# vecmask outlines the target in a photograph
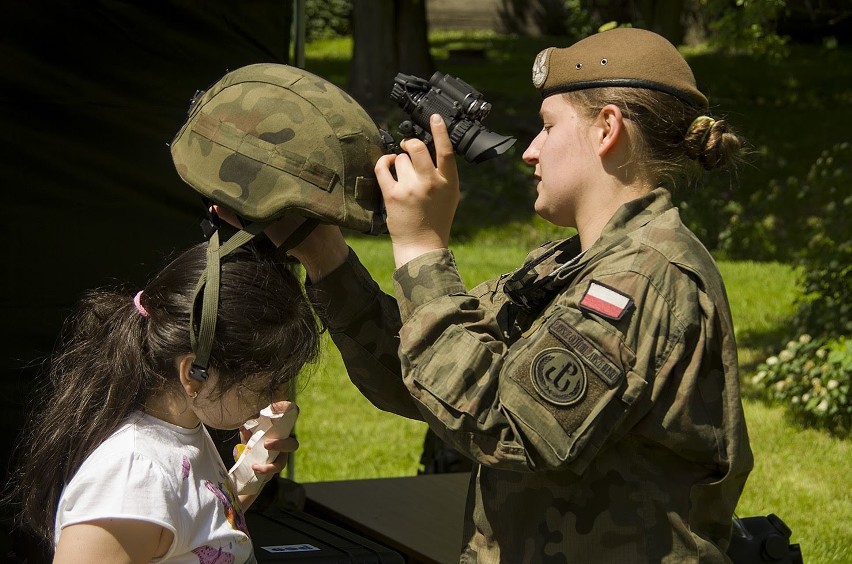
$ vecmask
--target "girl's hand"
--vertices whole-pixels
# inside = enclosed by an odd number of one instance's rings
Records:
[[[279,453],[275,460],[269,463],[256,463],[252,465],[252,469],[258,474],[262,475],[267,479],[274,477],[274,475],[280,473],[286,466],[289,453],[295,452],[299,446],[298,441],[293,437],[287,437],[285,438],[270,438],[264,439],[263,444],[264,448],[272,454],[275,452]],[[241,452],[240,446],[247,444],[253,433],[244,427],[240,427],[241,444],[235,448],[234,456],[236,460]],[[283,413],[291,403],[284,400],[271,404],[272,413]]]
[[[263,445],[270,453],[279,452],[275,460],[269,463],[255,463],[251,467],[265,483],[281,473],[287,464],[289,453],[295,452],[299,448],[299,444],[296,438],[291,436],[284,438],[271,438],[263,440]],[[236,446],[233,453],[236,460],[242,452],[242,448],[247,444],[252,434],[250,430],[240,426],[241,444]],[[252,495],[239,495],[240,501],[243,509],[247,509],[253,502],[258,494]],[[279,413],[284,411],[289,402],[280,401],[272,404],[272,412]]]
[[[453,150],[444,121],[438,114],[430,117],[431,134],[434,140],[436,164],[432,160],[430,153],[424,143],[417,139],[405,139],[401,145],[405,153],[381,157],[374,168],[381,188],[387,212],[388,229],[392,240],[395,260],[398,267],[427,252],[447,247],[453,219],[460,197],[458,175]],[[395,166],[396,178],[390,170]]]

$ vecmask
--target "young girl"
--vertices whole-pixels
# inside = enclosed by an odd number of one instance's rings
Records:
[[[597,34],[566,48],[545,49],[532,64],[533,83],[543,98],[538,112],[543,127],[522,156],[533,171],[537,194],[534,211],[551,223],[576,230],[577,235],[540,246],[516,271],[468,290],[461,280],[447,242],[461,192],[447,125],[436,115],[431,120],[436,162],[419,139],[405,140],[402,154],[383,156],[375,167],[386,207],[395,261],[394,298],[383,294],[335,228],[322,225],[291,253],[303,263],[310,277],[309,294],[327,313],[326,322],[354,383],[377,407],[428,422],[431,430],[474,462],[465,519],[462,562],[726,563],[732,515],[753,462],[739,392],[734,332],[724,285],[712,257],[681,221],[668,192],[696,163],[709,170],[735,159],[741,145],[724,120],[711,117],[707,98],[698,90],[691,69],[672,44],[650,31],[625,27]],[[270,229],[270,237],[279,242],[287,232]]]
[[[51,363],[51,390],[44,395],[23,439],[16,485],[25,524],[46,541],[55,544],[55,563],[163,562],[238,563],[255,561],[243,514],[253,499],[235,496],[228,472],[204,426],[235,430],[269,404],[283,411],[294,376],[318,354],[318,326],[297,280],[288,267],[248,245],[222,258],[218,315],[206,381],[189,377],[193,358],[189,328],[196,287],[206,263],[204,243],[183,252],[138,293],[124,289],[88,292],[67,329],[63,345]],[[266,449],[288,453],[298,447],[294,438],[265,441]],[[281,454],[273,464],[254,465],[256,471],[270,477],[281,470],[287,458]]]

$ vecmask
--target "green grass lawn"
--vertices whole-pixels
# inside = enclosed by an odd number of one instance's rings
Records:
[[[793,541],[801,543],[807,564],[845,562],[851,559],[852,534],[847,523],[852,522],[852,509],[848,485],[852,450],[848,441],[836,440],[821,432],[799,429],[785,420],[782,408],[769,406],[757,399],[747,398],[744,403],[755,457],[755,466],[737,512],[743,516],[777,513],[794,531]],[[337,351],[327,340],[322,360],[303,381],[297,398],[302,410],[299,426],[300,449],[295,460],[295,479],[302,482],[416,475],[425,425],[377,410],[350,384]],[[796,277],[785,265],[744,262],[723,262],[719,264],[727,284],[745,371],[762,359],[766,347],[775,343],[793,309]],[[469,286],[509,270],[521,263],[527,249],[512,244],[499,246],[468,243],[453,246],[463,278]],[[388,238],[352,238],[352,246],[385,290],[389,292],[393,262]]]

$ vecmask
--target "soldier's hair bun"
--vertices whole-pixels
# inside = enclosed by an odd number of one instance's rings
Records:
[[[724,119],[716,120],[707,116],[703,115],[695,119],[688,128],[684,139],[684,147],[686,155],[691,159],[698,161],[705,170],[710,170],[724,166],[736,158],[740,151],[742,143],[738,136],[729,129]]]

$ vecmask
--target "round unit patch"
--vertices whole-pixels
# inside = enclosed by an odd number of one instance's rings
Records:
[[[552,48],[547,48],[539,53],[536,57],[532,69],[532,82],[536,88],[541,88],[547,78],[548,70],[548,60],[550,52]]]
[[[536,391],[548,402],[561,406],[570,406],[580,401],[585,395],[587,384],[587,378],[584,365],[574,353],[562,348],[549,348],[538,353],[533,361],[530,369],[531,380]]]

